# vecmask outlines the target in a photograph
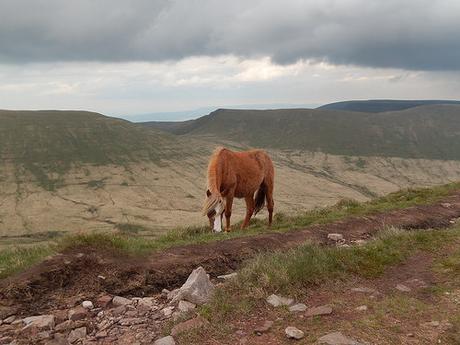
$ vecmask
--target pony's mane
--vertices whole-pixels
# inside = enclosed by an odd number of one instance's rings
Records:
[[[219,190],[220,186],[218,181],[219,173],[218,159],[220,154],[226,148],[222,147],[217,147],[211,156],[208,167],[207,182],[207,188],[211,193],[206,199],[203,208],[203,214],[208,214],[216,205],[221,197]]]

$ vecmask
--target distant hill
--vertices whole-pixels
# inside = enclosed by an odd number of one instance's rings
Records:
[[[29,171],[48,188],[53,188],[53,181],[48,178],[49,173],[59,174],[68,170],[72,164],[88,163],[93,165],[120,164],[127,161],[146,160],[159,160],[162,155],[168,154],[167,149],[172,146],[177,140],[166,133],[158,131],[152,131],[124,120],[108,117],[97,113],[81,111],[18,111],[0,110],[0,157],[4,160],[10,160]]]
[[[246,110],[232,110],[220,109],[196,120],[165,125],[150,123],[149,125],[175,134],[208,135],[243,143],[256,147],[310,150],[343,155],[377,156],[455,160],[460,160],[460,105],[427,105],[394,112],[374,113],[351,112],[322,109]]]
[[[460,105],[460,101],[440,100],[362,100],[360,101],[347,101],[331,103],[319,107],[316,109],[331,110],[339,110],[361,112],[375,113],[393,111],[403,110],[419,106],[430,105],[449,104]]]

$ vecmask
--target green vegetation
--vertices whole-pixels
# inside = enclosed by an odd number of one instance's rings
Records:
[[[31,266],[36,263],[41,261],[48,256],[56,253],[55,249],[51,246],[47,245],[39,245],[41,246],[26,247],[22,248],[4,249],[0,250],[0,278],[4,278],[13,274],[21,271]]]
[[[297,216],[288,216],[276,213],[272,227],[267,229],[266,220],[255,219],[247,230],[239,230],[239,224],[233,225],[236,230],[229,233],[213,234],[208,227],[192,227],[175,229],[153,239],[148,239],[142,235],[149,230],[138,224],[118,224],[119,233],[86,233],[56,238],[55,244],[45,245],[46,249],[42,249],[45,257],[50,252],[58,252],[70,247],[91,246],[111,250],[121,254],[132,255],[143,255],[170,247],[195,243],[204,243],[246,236],[251,236],[269,231],[274,232],[280,232],[293,231],[310,225],[326,223],[352,216],[359,216],[417,205],[433,203],[454,191],[460,189],[460,183],[454,183],[431,188],[403,190],[362,204],[352,200],[343,200],[330,207],[311,210]],[[8,266],[10,273],[0,272],[1,278],[26,266],[21,265],[17,268],[10,267],[10,261],[5,261],[0,258],[0,271]],[[20,257],[26,253],[28,249],[21,251],[11,251],[10,256],[19,255],[18,262],[23,261]],[[316,248],[312,247],[309,256],[316,255]],[[29,249],[40,252],[39,247],[34,247]],[[363,262],[354,264],[357,268]]]
[[[154,127],[177,134],[212,135],[221,139],[226,139],[256,147],[284,149],[299,149],[351,156],[376,156],[460,160],[460,105],[429,105],[398,111],[379,113],[350,112],[340,110],[318,109],[244,110],[219,109],[208,115],[192,121],[180,122],[165,127],[160,123],[150,123],[150,127]]]

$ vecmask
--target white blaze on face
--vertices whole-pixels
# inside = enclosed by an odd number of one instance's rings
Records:
[[[219,203],[215,208],[216,216],[215,214],[213,231],[216,232],[222,232],[222,228],[221,215],[223,211],[223,207],[222,204]]]

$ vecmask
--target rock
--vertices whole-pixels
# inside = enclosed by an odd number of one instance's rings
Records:
[[[109,310],[113,316],[119,316],[125,313],[127,309],[125,305],[122,305],[115,308]]]
[[[70,309],[68,313],[68,319],[74,321],[83,319],[87,317],[87,313],[88,313],[87,309],[86,309],[81,306],[77,306],[77,307]]]
[[[18,309],[17,307],[1,306],[0,307],[0,320],[4,319],[8,317],[17,313]]]
[[[314,307],[307,310],[307,311],[305,314],[305,316],[309,317],[313,316],[328,315],[332,313],[332,309],[330,306],[326,306],[326,305],[324,306]]]
[[[190,275],[187,280],[173,299],[173,302],[176,302],[182,299],[200,305],[208,302],[211,298],[214,292],[214,287],[208,276],[205,271],[202,267],[197,267]]]
[[[119,296],[114,296],[112,300],[112,304],[116,307],[124,305],[128,305],[132,304],[132,300]]]
[[[154,311],[158,310],[158,306],[156,305],[156,301],[155,299],[150,297],[145,297],[147,298],[142,298],[138,300],[137,304],[137,308],[140,312],[144,312],[145,313],[150,311]]]
[[[289,306],[293,304],[294,302],[294,300],[290,298],[287,298],[275,295],[276,294],[271,294],[266,300],[269,304],[275,307],[283,306],[284,305]]]
[[[65,321],[56,325],[55,330],[56,331],[58,332],[65,331],[75,328],[78,328],[76,327],[75,326],[75,322],[71,320],[66,320],[68,321]]]
[[[57,310],[53,312],[53,314],[55,317],[55,323],[58,324],[59,324],[67,320],[68,320],[68,310],[63,309],[61,310]]]
[[[306,310],[307,308],[308,307],[304,304],[302,303],[298,303],[289,307],[289,311],[292,312],[302,312]]]
[[[179,311],[183,312],[187,312],[196,308],[196,305],[193,303],[186,301],[183,300],[179,301],[178,307]]]
[[[338,242],[339,241],[343,241],[344,239],[343,235],[338,233],[329,233],[327,236],[328,239]]]
[[[141,324],[145,323],[148,321],[144,318],[124,318],[119,321],[119,324],[122,326],[129,326]]]
[[[82,307],[86,309],[90,310],[94,308],[94,306],[92,302],[87,300],[88,301],[83,301],[82,303]]]
[[[108,336],[108,335],[107,331],[100,331],[96,333],[95,336],[97,339],[102,338],[104,338]]]
[[[400,291],[405,292],[410,292],[411,290],[412,289],[407,286],[403,284],[397,284],[395,288]]]
[[[43,331],[37,334],[37,339],[42,340],[50,339],[51,337],[51,333],[48,331]]]
[[[176,325],[172,328],[171,333],[172,336],[176,336],[184,332],[203,327],[209,324],[209,321],[200,316],[198,316],[194,318],[180,323]]]
[[[71,331],[67,339],[70,344],[74,343],[81,339],[85,338],[87,333],[86,327],[81,327]]]
[[[6,336],[4,337],[0,337],[0,345],[4,345],[11,344],[13,342],[13,338],[10,336]]]
[[[162,309],[163,316],[164,315],[166,317],[170,317],[172,314],[175,307],[173,306],[169,306]]]
[[[452,206],[452,204],[450,203],[445,202],[447,203],[441,203],[441,206],[445,208],[451,208]]]
[[[181,289],[174,289],[176,290],[169,291],[167,294],[167,298],[168,300],[172,300],[175,299],[175,298],[178,294],[180,290]]]
[[[362,287],[358,287],[356,288],[352,288],[351,291],[354,292],[363,293],[372,294],[377,293],[377,290],[376,290],[372,288]]]
[[[346,337],[340,332],[334,332],[326,335],[318,339],[318,344],[337,345],[363,345],[358,342],[350,338]]]
[[[258,335],[262,335],[263,333],[267,333],[272,327],[274,323],[273,321],[265,320],[264,323],[258,326],[254,329],[254,333]]]
[[[304,332],[295,327],[291,326],[290,326],[285,329],[285,333],[288,338],[292,339],[296,339],[298,340],[303,338],[304,336]]]
[[[365,311],[369,308],[365,305],[362,305],[357,307],[356,306],[355,310],[360,311]]]
[[[54,328],[55,324],[55,322],[54,315],[38,315],[40,316],[35,316],[27,317],[23,319],[22,320],[25,325],[26,326],[22,329],[24,330],[29,327],[35,327],[40,330],[50,330]]]
[[[433,327],[435,328],[440,326],[440,322],[438,321],[430,321],[432,322],[427,322],[422,324],[422,326],[427,327]]]
[[[159,339],[154,342],[153,345],[174,345],[176,344],[173,337],[172,336],[168,336]]]
[[[112,297],[109,295],[104,295],[100,297],[96,300],[96,305],[103,308],[107,307],[112,300]]]
[[[16,318],[16,316],[14,315],[12,315],[8,317],[3,320],[3,323],[8,324],[10,324],[14,322]]]
[[[237,277],[237,272],[235,272],[228,274],[224,275],[220,275],[216,277],[219,279],[228,280]]]

